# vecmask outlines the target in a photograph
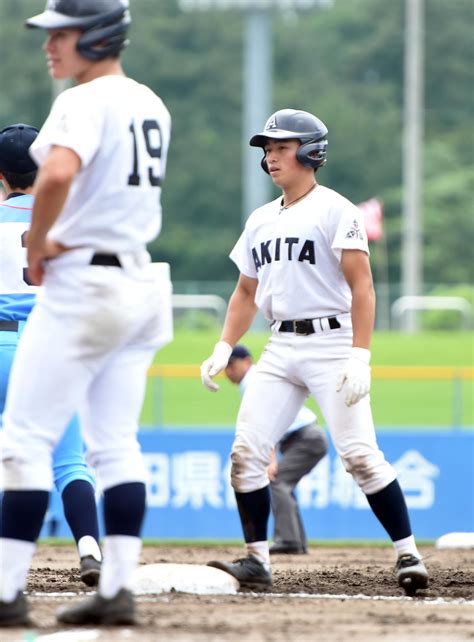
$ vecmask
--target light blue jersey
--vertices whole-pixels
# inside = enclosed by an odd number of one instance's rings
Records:
[[[0,429],[2,425],[2,415],[5,403],[8,380],[19,337],[29,314],[33,306],[38,288],[29,284],[26,269],[26,251],[24,239],[30,224],[33,199],[32,195],[20,194],[9,198],[0,204]],[[75,417],[67,428],[53,455],[53,466],[56,488],[60,494],[70,482],[80,479],[95,483],[84,460],[83,443],[78,421]],[[2,322],[18,321],[18,330],[2,330]]]

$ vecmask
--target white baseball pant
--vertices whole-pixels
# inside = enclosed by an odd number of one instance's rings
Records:
[[[362,490],[367,494],[373,494],[383,489],[396,478],[395,470],[385,459],[377,445],[369,395],[349,408],[344,401],[344,390],[336,393],[336,382],[339,371],[349,355],[352,344],[351,320],[339,318],[342,328],[332,330],[327,328],[316,334],[304,336],[274,331],[256,367],[251,383],[244,393],[237,420],[236,433],[231,455],[232,462],[231,479],[234,489],[240,492],[250,492],[262,488],[268,484],[267,468],[271,449],[282,437],[310,392],[320,407],[327,424],[334,446],[341,458],[346,470],[351,473]]]
[[[139,416],[144,397],[147,371],[159,343],[160,290],[150,269],[148,253],[118,254],[123,268],[90,265],[92,249],[70,251],[47,263],[44,284],[21,338],[11,373],[5,409],[2,451],[5,490],[48,490],[52,489],[51,453],[73,415],[79,411],[90,463],[96,468],[102,490],[125,483],[145,480],[145,468],[136,436]]]

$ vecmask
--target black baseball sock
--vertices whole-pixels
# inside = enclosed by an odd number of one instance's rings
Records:
[[[85,480],[75,480],[68,484],[62,492],[62,499],[65,517],[68,523],[76,543],[84,536],[92,536],[97,543],[99,540],[99,530],[96,504],[95,500],[94,489],[91,483]]]
[[[8,490],[3,493],[1,510],[0,531],[0,537],[4,538],[34,542],[38,539],[46,512],[48,507],[49,497],[49,492],[29,490],[19,491]]]
[[[140,482],[134,482],[123,484],[107,489],[104,493],[104,515],[106,535],[122,535],[136,537],[140,537],[141,528],[145,513],[146,501],[146,489],[144,484]]]
[[[397,541],[409,537],[412,533],[406,502],[403,493],[397,480],[395,480],[381,491],[367,496],[367,499],[372,510],[390,537],[392,541]]]
[[[245,493],[235,492],[236,499],[241,522],[245,541],[247,543],[265,541],[267,540],[267,528],[270,511],[270,485],[256,491]]]

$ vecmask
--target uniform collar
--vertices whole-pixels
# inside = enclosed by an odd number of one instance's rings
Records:
[[[5,200],[8,200],[15,197],[18,197],[28,195],[23,192],[13,192],[8,194]]]

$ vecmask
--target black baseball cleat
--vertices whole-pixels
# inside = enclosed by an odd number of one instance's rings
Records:
[[[207,565],[224,571],[228,573],[238,580],[241,588],[249,588],[262,589],[272,586],[272,576],[270,570],[266,570],[264,566],[258,559],[250,555],[246,557],[237,559],[230,563],[217,561],[210,561]]]
[[[281,541],[283,542],[275,543],[270,547],[269,551],[271,555],[276,554],[307,554],[307,548],[299,544],[294,542]]]
[[[28,606],[26,598],[20,590],[18,592],[15,598],[12,602],[8,602],[0,601],[0,628],[4,627],[27,626],[31,624],[28,615]]]
[[[136,623],[135,616],[135,607],[133,595],[128,589],[121,589],[115,597],[108,599],[101,596],[98,593],[73,607],[60,609],[57,614],[57,620],[62,623],[78,625],[96,624],[97,625],[132,625]]]
[[[395,571],[399,586],[404,589],[407,595],[414,595],[418,589],[425,589],[428,585],[428,573],[422,560],[410,554],[404,554],[399,557],[395,566]]]
[[[81,557],[80,562],[80,577],[82,582],[89,586],[97,586],[99,581],[100,576],[101,562],[95,559],[92,555]]]

